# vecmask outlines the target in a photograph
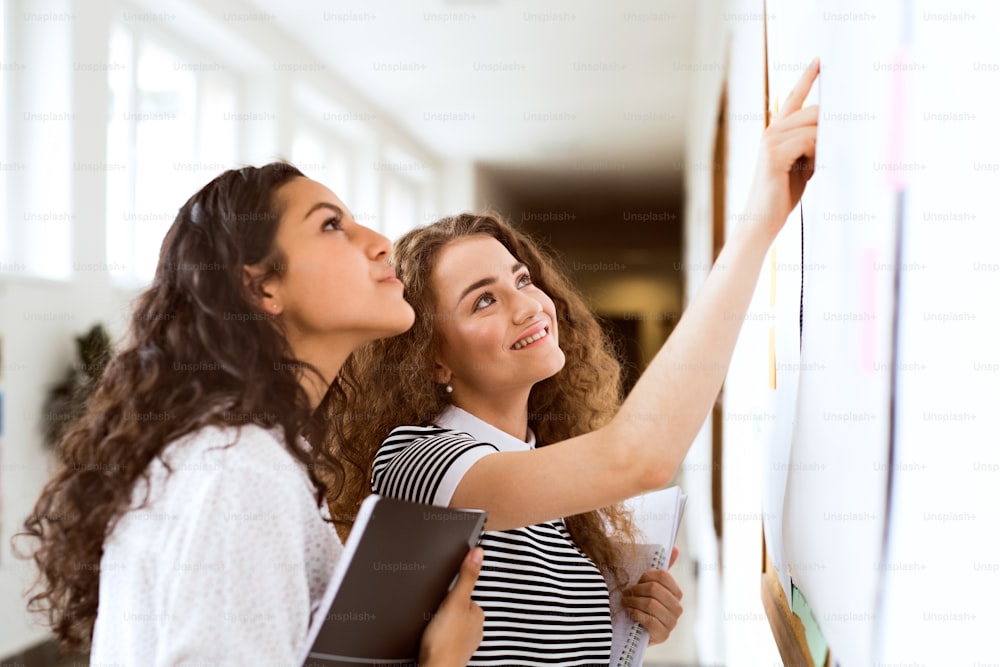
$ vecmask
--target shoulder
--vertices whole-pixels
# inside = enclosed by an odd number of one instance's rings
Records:
[[[261,501],[265,496],[272,503],[283,497],[286,504],[293,499],[305,500],[313,498],[315,488],[309,477],[307,465],[292,455],[279,429],[267,429],[254,424],[227,427],[207,426],[179,438],[168,445],[160,458],[151,465],[150,482],[153,491],[162,490],[177,498],[200,496],[212,489],[220,490],[225,489],[246,502],[251,494]]]
[[[129,564],[120,572],[102,567],[96,655],[104,655],[110,646],[138,646],[156,656],[156,664],[177,664],[196,654],[219,665],[223,655],[240,664],[290,664],[307,632],[310,612],[321,598],[341,549],[332,526],[323,521],[305,466],[289,452],[281,430],[245,425],[238,427],[205,427],[172,441],[150,468],[151,482],[157,486],[146,509],[130,512],[118,526],[105,550],[104,558]],[[129,614],[140,607],[150,619],[146,624],[130,622]],[[136,663],[135,659],[116,662]]]
[[[374,463],[375,467],[386,464],[406,450],[428,450],[462,448],[473,446],[483,446],[497,449],[491,444],[478,441],[469,434],[437,426],[415,426],[405,425],[394,428],[385,439],[376,454]]]
[[[243,447],[269,447],[274,444],[280,445],[284,449],[284,441],[278,429],[266,429],[260,425],[251,423],[244,425],[219,426],[215,425],[205,426],[184,435],[170,442],[166,449],[178,451],[183,449],[207,451],[225,447],[239,443]]]
[[[372,492],[411,501],[447,505],[465,474],[481,458],[499,451],[495,445],[476,440],[470,434],[439,427],[402,426],[393,430],[380,447],[372,466]]]
[[[195,470],[198,465],[207,466],[216,465],[233,471],[271,473],[299,469],[305,472],[305,466],[292,455],[280,429],[267,429],[255,424],[223,427],[207,426],[171,442],[165,449],[161,460],[168,466]]]
[[[106,548],[117,548],[121,553],[146,552],[147,547],[155,554],[176,554],[185,549],[200,549],[200,545],[217,545],[219,535],[235,536],[233,544],[250,544],[255,536],[272,540],[269,532],[276,524],[285,524],[310,534],[318,534],[322,522],[313,485],[303,464],[290,454],[280,433],[252,425],[240,427],[204,427],[171,442],[138,480],[132,494],[132,505],[116,525]]]
[[[423,426],[404,425],[394,428],[384,440],[380,449],[397,446],[408,446],[426,440],[444,437],[457,437],[472,440],[471,435],[436,426]]]

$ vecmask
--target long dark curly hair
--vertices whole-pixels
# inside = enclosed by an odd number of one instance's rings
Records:
[[[298,439],[311,432],[313,441],[323,437],[298,373],[316,371],[295,360],[279,322],[256,307],[261,282],[282,272],[287,263],[274,242],[282,210],[280,187],[304,174],[286,162],[223,172],[183,204],[164,240],[152,285],[137,298],[124,346],[108,364],[82,418],[75,422],[59,444],[59,469],[43,491],[18,538],[30,541],[30,555],[39,568],[39,579],[29,599],[29,609],[45,613],[55,633],[66,649],[77,650],[89,646],[98,609],[100,565],[104,542],[131,503],[134,485],[170,442],[204,427],[257,424],[266,428],[280,427],[290,454],[306,465],[317,489],[317,504],[322,503],[329,490],[314,474],[320,459],[324,469],[339,470],[339,464],[317,447],[315,456]],[[244,265],[263,269],[256,281],[245,281]]]
[[[544,446],[592,431],[608,423],[621,404],[621,368],[611,343],[591,311],[555,263],[533,240],[504,221],[498,214],[488,213],[452,216],[407,233],[395,242],[392,261],[404,286],[404,297],[417,312],[414,327],[399,336],[378,340],[354,351],[339,375],[347,400],[330,415],[342,427],[331,447],[345,464],[346,477],[342,494],[330,504],[335,515],[355,516],[362,499],[369,494],[373,459],[381,443],[393,428],[402,424],[429,425],[450,405],[447,394],[434,379],[433,358],[439,338],[435,330],[436,297],[430,277],[441,250],[455,239],[482,234],[496,239],[519,261],[527,266],[533,283],[553,300],[559,325],[559,345],[567,358],[562,371],[532,387],[529,399],[529,426],[536,435],[537,446]],[[577,545],[598,565],[613,573],[619,584],[623,583],[621,566],[624,545],[634,543],[635,532],[630,515],[621,504],[566,518],[567,527]]]

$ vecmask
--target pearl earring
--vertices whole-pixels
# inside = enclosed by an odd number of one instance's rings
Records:
[[[453,391],[453,387],[449,384],[447,384],[445,388],[446,393],[447,393],[451,394]]]

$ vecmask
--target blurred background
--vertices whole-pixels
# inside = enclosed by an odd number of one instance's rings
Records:
[[[9,538],[30,509],[51,467],[51,451],[42,443],[47,421],[65,419],[45,402],[68,368],[83,369],[74,339],[101,322],[114,340],[124,332],[131,300],[152,278],[161,241],[180,204],[223,169],[285,158],[338,193],[360,222],[394,238],[412,227],[464,210],[494,208],[541,240],[558,258],[618,340],[631,382],[666,337],[680,312],[684,153],[691,104],[695,3],[647,1],[618,6],[589,2],[359,2],[184,0],[169,3],[134,1],[4,0],[2,16],[3,183],[4,223],[0,228],[0,290],[3,366],[2,555],[0,559],[0,656],[16,656],[45,640],[47,633],[27,616],[21,594],[31,570],[10,554]],[[690,607],[667,652],[680,662],[694,661]]]
[[[291,0],[4,0],[0,14],[0,97],[3,114],[0,142],[0,356],[0,660],[5,664],[50,664],[55,658],[46,630],[26,613],[23,592],[34,573],[10,553],[10,539],[31,508],[54,462],[44,435],[66,415],[46,401],[67,373],[88,371],[75,339],[101,323],[113,341],[123,334],[131,302],[152,277],[161,240],[181,203],[225,168],[285,158],[334,190],[362,223],[394,238],[416,226],[465,210],[494,208],[550,248],[616,339],[631,383],[672,330],[741,214],[766,118],[813,56],[823,55],[825,72],[838,76],[837,54],[889,51],[905,41],[901,11],[919,28],[918,38],[961,45],[998,27],[984,4],[886,2],[877,11],[858,1],[781,13],[796,3],[740,0],[542,0],[412,0],[408,2]],[[679,540],[682,555],[672,571],[684,591],[684,615],[667,643],[647,652],[648,665],[782,665],[762,596],[762,448],[775,413],[760,407],[762,383],[728,386],[676,480],[691,496]],[[822,122],[833,128],[872,127],[879,147],[888,114],[865,126],[863,98]],[[965,62],[961,80],[997,89],[996,49]],[[825,208],[814,217],[843,229],[870,213],[861,205]],[[798,236],[785,269],[798,299],[805,254]],[[764,351],[738,351],[736,364],[767,357],[766,330],[748,322],[749,336],[764,335]],[[996,185],[996,153],[982,156],[988,182]],[[768,43],[781,37],[786,60],[768,58]],[[770,306],[759,306],[759,319],[775,318],[773,282]],[[871,58],[857,69],[883,77]],[[996,283],[997,268],[984,268],[978,277]],[[722,452],[722,435],[742,445]],[[889,90],[878,78],[872,90]]]

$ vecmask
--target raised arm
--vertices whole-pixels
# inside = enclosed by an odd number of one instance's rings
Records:
[[[801,77],[776,118],[763,135],[751,194],[741,223],[726,244],[698,294],[608,426],[587,434],[528,452],[503,453],[482,457],[464,476],[451,499],[451,506],[484,508],[490,513],[487,530],[504,530],[592,510],[665,486],[677,471],[721,388],[766,252],[799,199],[813,171],[819,107],[802,107],[820,68],[815,60]]]

